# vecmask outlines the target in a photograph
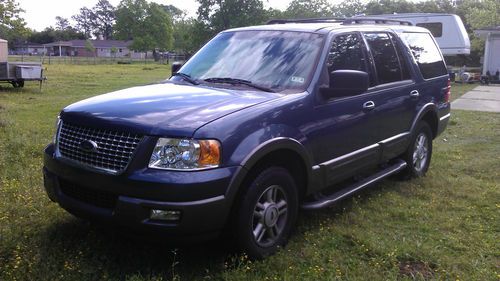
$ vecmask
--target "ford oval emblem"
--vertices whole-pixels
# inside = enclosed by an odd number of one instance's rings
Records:
[[[89,153],[96,152],[98,148],[98,147],[97,143],[91,140],[85,140],[81,142],[79,146],[82,151]]]

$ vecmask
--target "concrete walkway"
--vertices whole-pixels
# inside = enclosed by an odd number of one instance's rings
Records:
[[[451,106],[452,110],[456,109],[476,111],[496,112],[500,112],[500,86],[491,86],[479,86],[468,92],[458,99],[452,102]]]

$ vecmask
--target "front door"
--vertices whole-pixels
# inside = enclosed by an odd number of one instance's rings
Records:
[[[314,122],[305,133],[312,144],[312,150],[316,164],[320,166],[325,176],[325,184],[330,185],[348,177],[357,171],[377,164],[378,158],[378,148],[376,144],[378,137],[375,114],[370,102],[373,98],[371,94],[365,93],[355,96],[350,96],[327,99],[317,93],[318,100],[314,110]],[[350,69],[368,72],[369,63],[365,45],[360,33],[355,32],[337,35],[332,41],[325,68],[328,73],[338,70]],[[372,83],[376,80],[372,77]]]

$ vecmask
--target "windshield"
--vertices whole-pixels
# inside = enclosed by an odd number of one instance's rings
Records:
[[[212,78],[231,78],[249,81],[253,84],[279,92],[290,90],[294,92],[304,91],[308,84],[323,42],[323,36],[314,33],[279,31],[239,31],[235,32],[225,32],[218,35],[205,46],[178,71],[188,75],[192,79],[201,82],[206,79],[210,82],[219,81]]]

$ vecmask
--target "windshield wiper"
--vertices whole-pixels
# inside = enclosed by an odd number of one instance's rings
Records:
[[[212,77],[214,78],[210,78],[204,79],[205,82],[214,83],[221,83],[232,84],[234,85],[239,84],[249,86],[259,90],[268,92],[272,92],[274,93],[275,91],[269,88],[262,86],[261,86],[254,84],[250,81],[241,79],[225,77]]]
[[[172,78],[174,76],[179,76],[181,77],[186,81],[194,85],[199,85],[200,83],[193,79],[190,75],[184,73],[178,72],[176,72],[172,74]]]

